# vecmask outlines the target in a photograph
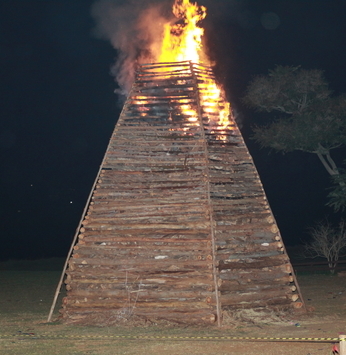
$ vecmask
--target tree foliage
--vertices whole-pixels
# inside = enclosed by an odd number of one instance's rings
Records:
[[[344,212],[346,208],[346,171],[343,169],[339,175],[336,175],[332,177],[333,186],[329,189],[330,191],[328,195],[329,200],[327,204],[329,207],[333,208],[336,212],[340,211]]]
[[[323,72],[319,70],[304,70],[299,67],[277,66],[274,70],[270,70],[268,76],[259,75],[249,85],[245,99],[245,102],[250,106],[262,111],[270,112],[277,111],[289,114],[295,114],[303,111],[308,107],[316,102],[320,102],[325,100],[330,96],[331,92],[328,87],[328,85],[323,76]]]
[[[274,70],[270,70],[268,76],[256,76],[248,86],[244,101],[248,106],[263,112],[274,112],[279,113],[279,117],[265,126],[257,126],[253,128],[254,133],[253,138],[263,147],[268,147],[277,151],[290,152],[297,150],[316,154],[327,171],[333,177],[334,189],[329,196],[331,198],[330,205],[336,209],[346,206],[346,188],[345,179],[340,176],[340,172],[331,155],[331,150],[346,145],[346,94],[333,97],[328,85],[321,70],[305,70],[300,67],[277,66]],[[337,202],[339,195],[341,199]]]
[[[289,116],[278,119],[266,126],[254,128],[254,138],[263,146],[270,147],[276,150],[287,152],[298,150],[313,153],[321,152],[323,154],[346,143],[346,99],[343,95],[336,98],[332,98],[311,104],[308,108]]]

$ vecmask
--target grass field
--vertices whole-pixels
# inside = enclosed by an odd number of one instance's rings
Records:
[[[305,338],[309,337],[326,338],[337,338],[339,333],[346,332],[346,278],[324,274],[302,274],[297,277],[307,306],[315,310],[307,315],[300,314],[276,317],[270,315],[259,323],[239,319],[227,322],[222,328],[190,327],[153,325],[145,327],[118,326],[114,327],[96,327],[68,326],[58,320],[62,294],[60,296],[54,316],[54,322],[48,324],[46,321],[64,260],[56,259],[49,260],[12,262],[0,263],[0,278],[1,282],[0,299],[0,354],[8,355],[35,354],[149,354],[187,354],[191,355],[198,354],[234,354],[251,355],[256,354],[329,355],[331,351],[331,344],[319,343],[292,343],[235,341],[232,337],[288,337]],[[222,335],[229,338],[224,340],[216,339],[203,339],[199,337],[221,337]],[[138,338],[148,335],[148,339]]]

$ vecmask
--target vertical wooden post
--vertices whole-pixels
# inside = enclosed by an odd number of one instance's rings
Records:
[[[204,139],[204,152],[206,161],[205,166],[205,171],[207,178],[207,185],[206,183],[207,190],[208,208],[209,212],[210,228],[211,243],[212,248],[213,270],[214,289],[215,293],[217,323],[218,327],[221,327],[222,317],[222,313],[220,299],[220,293],[218,289],[218,273],[216,265],[216,251],[214,227],[213,214],[213,209],[210,196],[210,174],[208,164],[208,156],[207,141],[204,128],[200,98],[200,91],[198,86],[198,82],[194,68],[193,63],[190,61],[189,63],[192,76],[194,80],[197,108],[199,121],[201,129],[201,134]]]
[[[346,355],[346,336],[345,334],[341,334],[340,336],[339,334],[339,355]]]

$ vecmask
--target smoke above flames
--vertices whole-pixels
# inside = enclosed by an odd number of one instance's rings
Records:
[[[109,40],[113,46],[117,51],[117,60],[111,71],[118,83],[120,88],[118,92],[125,95],[129,90],[133,82],[136,63],[143,63],[156,61],[158,57],[161,44],[163,29],[163,25],[174,18],[171,9],[172,1],[154,0],[100,0],[92,5],[91,13],[96,23],[93,33],[96,37]]]

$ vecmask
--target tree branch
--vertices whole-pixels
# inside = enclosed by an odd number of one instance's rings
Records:
[[[333,170],[333,167],[329,165],[328,161],[326,160],[324,156],[320,151],[316,151],[316,153],[318,157],[327,171],[331,176],[339,175],[338,169],[337,171]]]
[[[329,163],[333,170],[334,171],[338,174],[339,174],[339,171],[333,159],[331,158],[329,150],[325,155],[327,158],[328,163]]]

